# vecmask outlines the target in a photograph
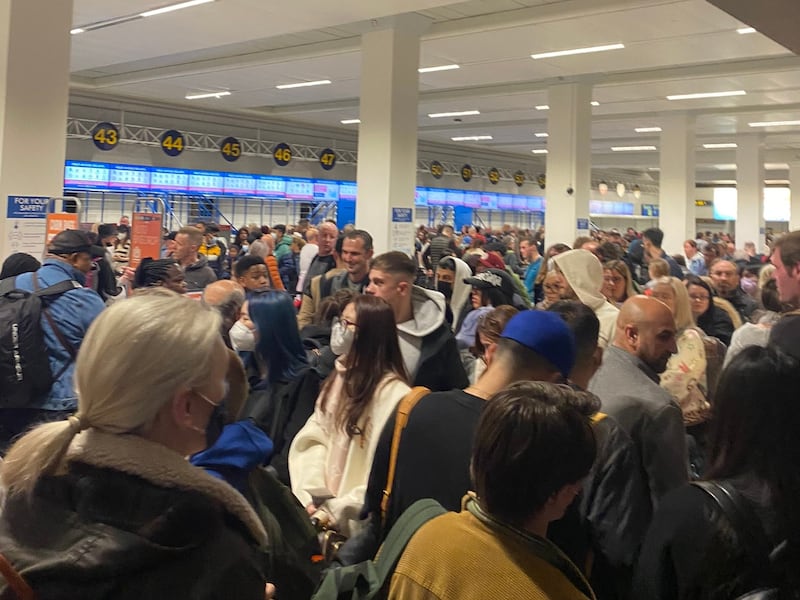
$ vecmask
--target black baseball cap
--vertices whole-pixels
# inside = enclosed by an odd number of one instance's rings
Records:
[[[56,255],[66,255],[83,252],[87,253],[94,257],[101,257],[105,255],[105,250],[99,246],[93,245],[91,240],[86,232],[78,230],[66,230],[57,234],[48,245],[48,253]]]

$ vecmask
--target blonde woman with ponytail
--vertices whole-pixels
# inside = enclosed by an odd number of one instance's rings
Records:
[[[91,325],[77,359],[75,375],[79,410],[66,421],[41,424],[18,440],[7,453],[0,472],[6,495],[0,518],[0,549],[37,597],[94,599],[229,598],[264,599],[266,590],[259,549],[267,541],[263,526],[244,498],[232,486],[189,464],[185,457],[206,448],[206,430],[213,413],[225,397],[226,349],[219,334],[220,318],[212,309],[168,291],[162,290],[139,295],[109,307]],[[6,582],[0,579],[0,596],[4,596]]]

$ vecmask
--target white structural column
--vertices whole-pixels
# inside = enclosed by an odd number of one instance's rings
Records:
[[[695,206],[694,201],[695,179],[695,129],[694,118],[684,114],[665,115],[661,119],[659,205],[659,226],[664,233],[663,249],[669,254],[682,253],[684,240],[695,238]]]
[[[789,162],[790,190],[790,208],[789,231],[800,230],[800,162]]]
[[[389,250],[400,250],[413,255],[414,243],[414,228],[413,215],[416,180],[418,111],[418,76],[420,35],[430,22],[416,15],[401,15],[376,24],[377,29],[362,35],[362,57],[359,142],[358,146],[356,226],[373,234],[376,254]]]
[[[24,248],[18,241],[24,233],[14,226],[21,222],[8,220],[7,196],[62,196],[66,138],[66,122],[68,111],[70,40],[73,0],[4,0],[0,5],[0,204],[0,257],[6,257],[12,250]],[[30,228],[27,233],[35,232],[37,228]],[[25,241],[30,248],[32,239]]]
[[[548,118],[548,148],[546,174],[546,213],[545,218],[546,244],[563,243],[571,245],[577,235],[588,234],[589,222],[589,197],[591,182],[591,85],[579,83],[552,86],[548,91],[548,103],[550,107]]]
[[[761,136],[757,134],[744,134],[737,137],[738,147],[736,151],[737,173],[737,218],[735,226],[735,240],[737,248],[741,249],[745,242],[754,242],[759,252],[763,250],[765,238],[765,227],[763,218],[764,192],[764,169],[761,145]]]

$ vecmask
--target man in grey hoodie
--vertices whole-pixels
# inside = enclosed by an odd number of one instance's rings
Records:
[[[413,285],[418,270],[413,260],[402,252],[392,251],[380,255],[373,260],[369,275],[369,285],[365,288],[365,292],[384,299],[393,309],[397,326],[399,343],[406,369],[413,385],[427,387],[434,391],[447,391],[455,388],[462,389],[470,384],[462,365],[454,337],[445,319],[446,307],[444,296],[440,293]]]

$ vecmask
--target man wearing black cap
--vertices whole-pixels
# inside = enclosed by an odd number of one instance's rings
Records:
[[[380,542],[400,515],[418,499],[434,498],[448,510],[458,510],[463,496],[472,488],[470,477],[470,463],[476,426],[487,399],[516,381],[543,381],[555,383],[566,380],[575,362],[574,336],[560,316],[544,311],[525,310],[515,315],[508,323],[496,345],[487,354],[487,369],[476,383],[466,388],[428,394],[419,401],[410,413],[400,441],[393,484],[384,522],[381,526],[381,502],[387,479],[396,415],[391,417],[384,428],[377,446],[366,494],[364,510],[373,520],[364,536],[345,546],[340,556],[348,564],[362,553],[371,551],[370,543]]]
[[[46,258],[41,268],[35,273],[25,273],[18,276],[15,283],[16,288],[30,292],[52,286],[65,281],[74,281],[75,288],[48,300],[46,304],[47,310],[42,312],[41,325],[54,381],[47,397],[33,405],[23,408],[4,408],[0,414],[0,445],[38,422],[63,419],[76,411],[77,399],[73,385],[74,360],[89,326],[105,307],[99,295],[92,290],[84,287],[86,274],[92,268],[92,258],[105,256],[103,249],[92,245],[90,238],[84,231],[68,230],[56,235],[48,246]]]

